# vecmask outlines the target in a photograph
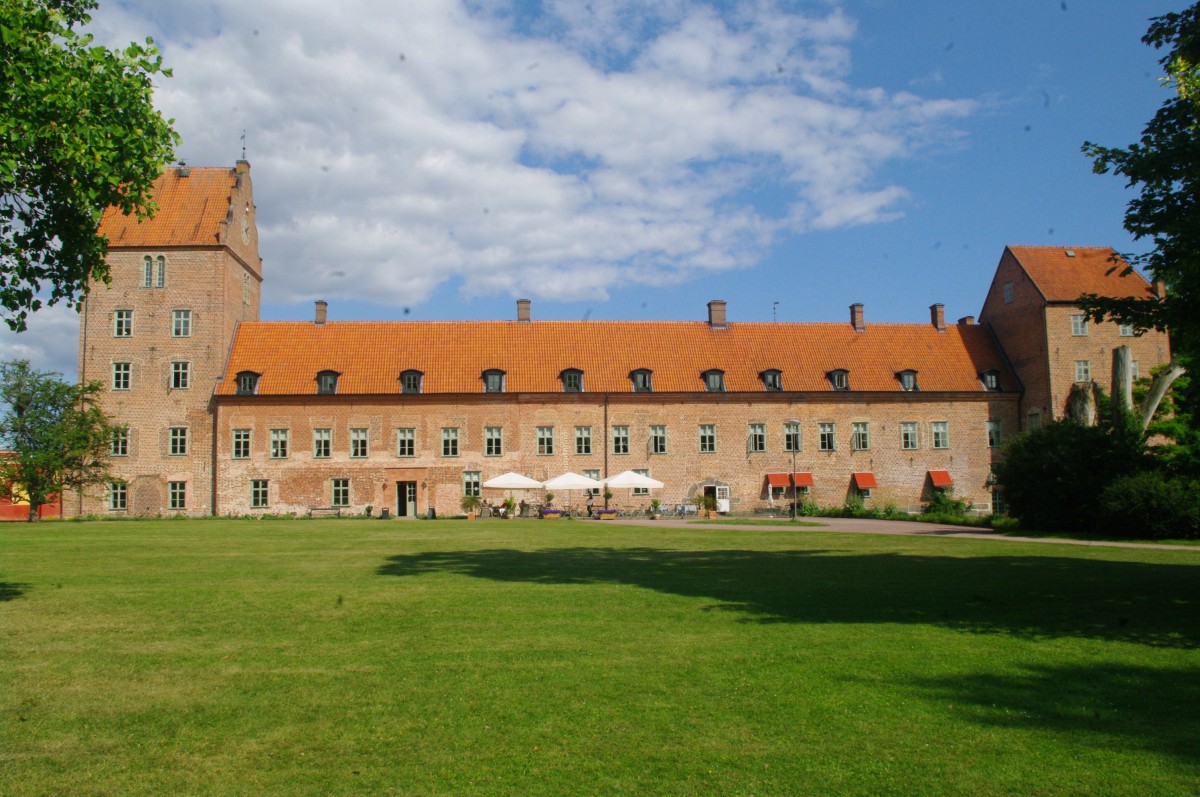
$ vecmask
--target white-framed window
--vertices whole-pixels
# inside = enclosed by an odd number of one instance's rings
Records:
[[[849,372],[845,369],[837,369],[827,373],[827,377],[833,390],[842,391],[846,391],[850,389],[848,376]]]
[[[269,481],[264,479],[255,479],[251,481],[250,507],[257,509],[268,508],[269,504]]]
[[[568,393],[583,392],[583,372],[578,369],[566,369],[560,373],[562,381],[563,391]]]
[[[635,496],[645,495],[649,495],[649,488],[643,487],[636,487],[631,490],[631,494]],[[634,472],[640,475],[648,477],[650,474],[648,469],[634,469]]]
[[[724,375],[723,371],[716,369],[712,369],[705,372],[703,376],[706,391],[711,392],[724,392],[725,388]]]
[[[992,391],[999,391],[998,372],[994,370],[988,370],[980,373],[980,378],[985,390]]]
[[[168,453],[172,456],[182,456],[187,455],[189,446],[189,429],[186,427],[170,427],[168,431],[169,441]]]
[[[166,269],[167,267],[166,257],[162,255],[158,255],[156,259],[157,270],[156,279],[156,288],[165,288]]]
[[[903,450],[915,450],[919,448],[919,427],[917,422],[901,422],[900,426],[901,438],[901,446]]]
[[[784,425],[784,450],[787,452],[798,452],[802,450],[802,441],[801,424],[796,422],[786,422]]]
[[[652,371],[648,369],[636,369],[630,373],[633,392],[653,392]]]
[[[183,481],[170,481],[168,484],[168,509],[175,510],[185,510],[187,506],[187,483]]]
[[[347,507],[350,503],[350,478],[333,478],[331,481],[331,507]]]
[[[987,422],[987,440],[989,448],[995,448],[1001,445],[1003,436],[1002,421],[993,419]]]
[[[114,337],[132,337],[133,310],[129,309],[120,309],[114,311]]]
[[[232,459],[244,459],[249,458],[251,446],[251,429],[234,429],[232,432]]]
[[[600,471],[593,469],[586,469],[581,472],[583,476],[599,481],[600,479]],[[602,488],[592,488],[585,491],[585,494],[596,496],[600,495],[602,491]]]
[[[667,425],[650,425],[650,432],[648,450],[650,454],[666,454],[668,450],[667,443]]]
[[[827,422],[818,424],[819,444],[819,450],[824,451],[832,451],[836,450],[836,423]]]
[[[153,287],[153,258],[149,255],[145,255],[143,258],[143,277],[142,286],[145,288],[149,288]]]
[[[128,456],[129,450],[129,431],[127,427],[115,427],[112,432],[110,452],[111,456],[120,457]]]
[[[1074,336],[1088,336],[1088,319],[1086,315],[1082,314],[1073,314],[1071,317],[1071,334]]]
[[[716,437],[716,424],[700,424],[698,427],[699,449],[700,453],[715,453],[717,444]]]
[[[505,372],[498,369],[490,369],[483,372],[484,390],[489,393],[501,393],[505,391]]]
[[[1122,337],[1130,337],[1134,336],[1134,326],[1131,324],[1126,324],[1124,323],[1119,325],[1119,335]]]
[[[415,428],[397,428],[397,457],[415,457]]]
[[[612,454],[628,454],[630,445],[629,426],[612,426]]]
[[[125,483],[118,481],[111,481],[108,486],[108,509],[114,511],[123,511],[127,509],[127,487]]]
[[[1075,382],[1091,382],[1090,361],[1086,360],[1075,360]]]
[[[171,336],[177,338],[191,337],[191,310],[187,309],[178,309],[172,311],[172,327]]]
[[[325,370],[318,373],[316,378],[317,384],[317,393],[320,395],[327,395],[336,394],[339,375],[336,371]]]
[[[759,373],[762,380],[765,391],[774,392],[782,391],[782,373],[777,369],[770,369]]]
[[[401,392],[405,394],[418,394],[422,392],[423,388],[423,372],[409,369],[401,373]]]
[[[485,449],[485,456],[496,457],[503,455],[503,427],[485,427],[484,431]]]
[[[332,445],[332,429],[328,428],[313,429],[313,458],[330,458]]]
[[[918,372],[914,370],[909,369],[899,372],[897,375],[901,385],[902,390],[906,392],[912,392],[919,391],[918,376]]]
[[[575,446],[577,455],[590,455],[592,452],[592,428],[589,426],[575,426]]]
[[[270,429],[270,440],[271,444],[270,457],[273,459],[286,459],[289,455],[290,430],[286,429]]]
[[[127,362],[114,362],[112,365],[112,390],[129,390],[131,385],[131,363]]]
[[[350,431],[350,454],[351,458],[367,458],[369,455],[369,449],[368,444],[369,438],[368,429],[364,428],[352,428]]]
[[[479,471],[463,471],[463,496],[473,496],[477,497],[481,496],[481,476]]]
[[[766,452],[766,425],[762,423],[750,423],[748,429],[748,450],[751,452]]]
[[[249,371],[241,371],[236,376],[236,395],[255,395],[260,374]]]
[[[852,450],[869,450],[870,446],[869,437],[869,424],[866,422],[852,422]]]
[[[944,421],[936,421],[931,423],[932,440],[934,449],[945,449],[949,448],[949,437],[948,422]]]
[[[554,440],[554,426],[540,426],[536,428],[536,442],[538,455],[553,455],[555,451]]]
[[[1003,299],[1006,304],[1014,302],[1014,288],[1012,282],[1006,282],[1003,286]]]
[[[190,385],[190,363],[186,361],[173,361],[171,364],[171,385],[172,389],[189,389]]]
[[[455,457],[459,456],[459,429],[456,427],[446,427],[441,429],[442,452],[442,456],[447,457]]]

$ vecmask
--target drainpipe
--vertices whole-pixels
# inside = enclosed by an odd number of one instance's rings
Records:
[[[606,393],[604,400],[604,427],[602,440],[602,444],[604,452],[603,467],[603,478],[607,480],[609,467],[608,458],[609,455],[608,448],[609,408],[609,394]],[[607,495],[610,491],[606,484],[603,489],[604,503],[604,508],[608,510],[608,500]]]

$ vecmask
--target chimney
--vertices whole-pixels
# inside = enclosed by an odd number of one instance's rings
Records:
[[[969,315],[963,317],[958,320],[957,324],[966,326],[975,325],[975,317]]]
[[[857,332],[864,332],[865,328],[863,304],[859,303],[850,304],[850,318],[853,329]]]
[[[528,323],[531,319],[531,300],[525,299],[519,299],[517,302],[517,322]]]
[[[185,162],[180,161],[177,168],[177,175],[181,178],[187,178],[190,174],[190,170],[187,166]]]
[[[931,318],[932,325],[940,332],[944,332],[946,327],[944,316],[944,305],[940,303],[936,303],[930,306]]]
[[[1166,290],[1165,281],[1157,279],[1152,282],[1152,288],[1154,293],[1157,298],[1162,299],[1166,299]]]
[[[711,329],[715,329],[722,330],[727,328],[726,307],[726,301],[722,300],[713,300],[708,303],[708,323]]]
[[[250,165],[248,161],[244,159],[241,159],[235,162],[235,173],[240,175],[250,172]]]
[[[323,300],[317,300],[315,303],[315,325],[322,325],[326,323],[327,317],[327,311],[328,303]]]

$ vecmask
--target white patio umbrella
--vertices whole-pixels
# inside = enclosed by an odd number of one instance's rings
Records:
[[[586,490],[593,489],[599,489],[603,486],[603,482],[572,472],[567,472],[544,482],[543,487],[548,490],[564,490],[568,491],[580,489]]]
[[[662,488],[665,483],[631,470],[627,470],[603,480],[609,488],[618,489],[647,488]]]
[[[513,489],[536,489],[542,487],[542,483],[533,479],[514,472],[509,472],[483,482],[482,486],[486,488],[515,490]]]

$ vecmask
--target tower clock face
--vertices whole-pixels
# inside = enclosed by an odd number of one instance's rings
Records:
[[[248,216],[243,216],[242,223],[242,237],[243,243],[248,244],[250,240],[250,229]]]

